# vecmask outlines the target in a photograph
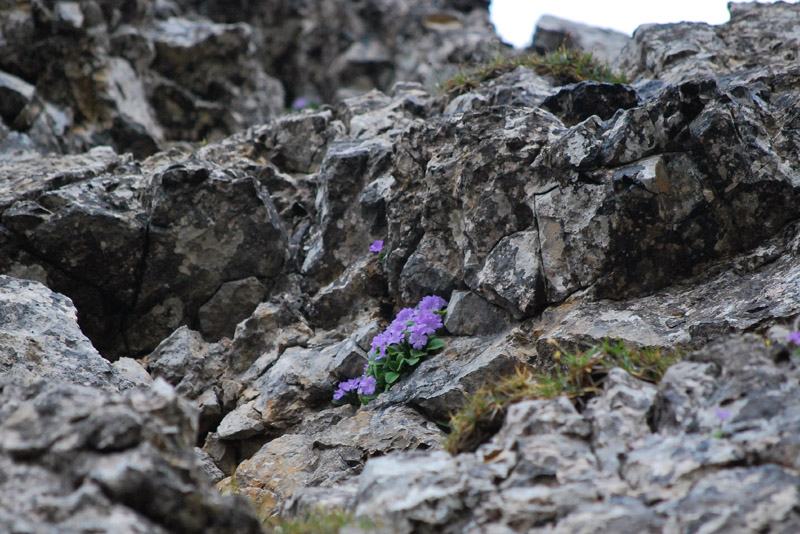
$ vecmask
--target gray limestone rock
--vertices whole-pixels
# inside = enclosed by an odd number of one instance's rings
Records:
[[[350,338],[332,345],[316,347],[288,347],[276,360],[251,386],[258,395],[252,408],[260,415],[260,419],[267,429],[279,430],[298,423],[310,412],[312,407],[331,400],[337,382],[360,374],[367,360],[365,351],[358,347],[354,339]]]
[[[223,283],[210,299],[198,309],[198,319],[200,326],[200,331],[211,340],[217,340],[223,337],[233,338],[235,329],[238,323],[250,316],[258,305],[264,298],[268,288],[255,277],[248,278]]]
[[[224,492],[248,494],[261,514],[303,514],[321,505],[374,515],[385,532],[504,533],[523,532],[800,531],[796,508],[800,451],[800,370],[787,335],[797,328],[800,311],[800,180],[795,5],[733,5],[731,22],[717,27],[691,24],[641,27],[619,61],[635,81],[630,86],[584,82],[564,87],[521,66],[457,96],[429,93],[424,84],[493,53],[485,2],[413,0],[226,2],[211,0],[99,2],[0,3],[0,71],[16,76],[0,79],[0,161],[0,335],[6,342],[0,361],[0,530],[133,532],[256,531],[255,518],[210,490],[209,478]],[[479,388],[523,367],[544,373],[559,370],[549,339],[572,351],[608,339],[621,339],[629,346],[684,351],[658,385],[645,382],[619,369],[594,373],[603,384],[582,398],[530,399],[510,407],[474,440],[473,451],[450,456],[438,450],[448,416]],[[371,340],[400,309],[432,293],[448,299],[444,346],[365,407],[331,405],[336,383],[362,374]],[[38,157],[39,153],[84,150],[99,143],[110,145],[78,156]],[[302,110],[262,125],[287,105]],[[367,251],[378,238],[384,241],[384,257]],[[140,161],[164,139],[170,148]],[[245,123],[253,127],[216,142]],[[180,140],[210,140],[195,148]],[[200,439],[206,455],[191,452]],[[285,97],[272,76],[286,82]]]
[[[689,78],[709,77],[743,71],[753,67],[767,64],[780,65],[794,62],[800,43],[796,28],[791,21],[797,16],[798,6],[784,2],[768,6],[754,3],[730,4],[731,21],[719,26],[712,26],[702,23],[684,23],[669,25],[645,25],[637,29],[632,40],[617,58],[616,65],[628,71],[630,75],[662,79],[670,84]]]
[[[608,63],[614,60],[631,40],[629,36],[621,32],[609,29],[599,28],[549,15],[544,15],[537,21],[531,47],[539,53],[545,53],[554,51],[563,46],[574,49],[581,49],[603,62]]]
[[[133,387],[133,383],[106,360],[100,356],[78,327],[76,311],[70,299],[50,290],[38,282],[17,279],[0,275],[0,352],[0,370],[5,379],[20,385],[30,385],[42,379],[58,383],[68,383],[112,391],[117,391]]]
[[[517,318],[538,312],[545,302],[543,269],[541,263],[539,235],[537,229],[513,234],[502,239],[489,254],[482,269],[477,276],[476,290],[489,301],[504,308]]]
[[[508,328],[512,321],[510,316],[501,309],[493,305],[474,293],[465,291],[454,291],[451,295],[447,308],[447,313],[444,323],[445,327],[450,334],[457,336],[468,336],[494,334],[498,333]]]
[[[135,353],[150,350],[177,327],[195,321],[199,308],[215,294],[226,281],[255,277],[266,280],[277,277],[289,258],[285,229],[265,188],[252,177],[233,171],[210,170],[207,166],[178,164],[155,175],[147,193],[147,207],[149,215],[148,248],[133,320],[125,328],[130,350]],[[166,278],[171,281],[168,287],[161,281]]]
[[[258,521],[243,502],[220,496],[201,472],[192,450],[197,430],[194,413],[164,381],[158,381],[148,390],[130,392],[122,395],[56,381],[42,381],[26,386],[5,381],[0,389],[0,464],[5,475],[0,480],[0,528],[6,531],[69,532],[137,533],[142,532],[229,532],[233,527],[242,532],[260,532]]]

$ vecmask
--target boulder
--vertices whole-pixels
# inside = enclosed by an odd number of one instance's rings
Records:
[[[29,386],[43,379],[56,383],[74,384],[114,392],[131,388],[135,385],[99,354],[78,327],[76,309],[67,297],[53,292],[39,282],[16,279],[0,274],[0,317],[4,318],[0,326],[0,369],[5,380],[23,386]]]
[[[555,51],[562,47],[573,49],[579,49],[591,54],[599,60],[605,63],[609,63],[616,59],[631,39],[627,34],[614,30],[595,27],[549,15],[544,15],[537,21],[530,48],[541,54]]]
[[[26,385],[5,380],[0,390],[0,435],[0,464],[5,475],[0,482],[0,526],[9,532],[24,530],[40,532],[60,531],[129,532],[228,532],[232,529],[243,532],[261,532],[259,523],[246,503],[219,495],[202,472],[191,448],[197,435],[196,414],[164,381],[156,381],[150,389],[119,394],[55,379]]]

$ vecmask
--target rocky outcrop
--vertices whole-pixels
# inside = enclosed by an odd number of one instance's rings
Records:
[[[48,0],[15,2],[0,4],[0,99],[0,150],[4,159],[79,152],[103,143],[142,159],[175,141],[220,139],[246,127],[261,124],[284,113],[285,109],[333,103],[378,88],[387,92],[396,81],[420,81],[431,87],[457,72],[460,64],[487,59],[501,46],[488,19],[487,1],[436,2],[431,0],[399,1],[373,0],[355,5],[332,0],[278,1],[266,6],[247,2],[134,0],[123,3],[89,0],[70,2]]]
[[[6,134],[0,178],[0,328],[0,461],[11,476],[0,480],[0,524],[34,530],[112,531],[110,517],[133,532],[258,531],[255,515],[302,514],[322,505],[373,516],[391,532],[790,531],[798,529],[797,364],[786,337],[800,315],[800,177],[797,160],[797,67],[771,44],[796,42],[797,5],[732,5],[732,22],[718,27],[686,24],[642,27],[616,60],[632,82],[624,85],[588,81],[563,86],[522,66],[454,96],[429,92],[420,66],[434,42],[479,55],[486,2],[411,2],[360,2],[331,11],[325,2],[239,3],[177,1],[106,6],[101,2],[35,2],[32,26],[23,24],[26,2],[6,9],[22,43],[33,27],[51,47],[68,38],[85,47],[110,43],[148,91],[162,87],[158,102],[173,110],[173,97],[204,111],[163,129],[164,135],[194,139],[190,128],[246,129],[196,148],[182,143],[144,159],[101,146],[79,155],[22,158],[19,151],[42,149],[32,132],[46,132],[58,111],[46,106],[30,121],[19,111],[44,98],[72,110],[70,99],[95,94],[65,78],[46,90],[23,76],[30,57],[3,41],[0,68],[13,69],[0,117],[22,129]],[[655,385],[614,368],[589,397],[529,400],[511,406],[494,438],[454,457],[441,450],[448,415],[481,386],[522,368],[546,371],[559,367],[553,344],[577,348],[617,338],[634,347],[680,348],[685,356]],[[331,404],[338,382],[361,375],[374,339],[403,307],[413,307],[427,294],[449,300],[440,349],[364,407]],[[284,80],[303,69],[287,96],[323,96],[336,104],[272,118],[269,75]],[[64,128],[89,120],[84,141],[113,123],[115,111],[98,118],[84,111]],[[248,495],[256,511],[211,491],[212,480],[222,492]],[[199,75],[198,57],[208,56],[209,80]],[[364,19],[380,30],[361,40]],[[247,67],[245,79],[231,80],[231,72]],[[353,32],[323,32],[334,23]],[[121,110],[108,98],[92,103]]]
[[[0,513],[0,529],[9,532],[231,532],[260,532],[260,526],[244,502],[221,497],[201,470],[192,449],[198,432],[196,410],[163,380],[137,382],[136,377],[146,373],[133,361],[113,365],[101,357],[77,328],[74,308],[67,297],[53,293],[38,283],[1,276],[0,281],[0,306],[2,350],[0,361]]]
[[[607,63],[614,61],[631,39],[628,35],[611,29],[599,28],[563,19],[550,15],[542,15],[537,22],[530,48],[540,53],[555,51],[562,47],[573,49],[580,49],[593,54],[593,56]]]

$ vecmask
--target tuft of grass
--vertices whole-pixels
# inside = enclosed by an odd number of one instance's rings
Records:
[[[453,96],[463,94],[475,88],[484,81],[496,78],[520,66],[531,69],[539,75],[552,77],[561,85],[583,81],[597,81],[611,83],[627,83],[627,79],[624,75],[615,73],[605,64],[594,58],[592,54],[579,50],[562,47],[545,55],[534,54],[512,57],[497,57],[486,63],[467,70],[460,69],[456,75],[441,85],[441,91]]]
[[[579,402],[584,402],[600,389],[602,382],[612,368],[621,368],[633,376],[649,382],[658,383],[669,366],[680,359],[680,351],[663,352],[657,348],[630,349],[621,341],[606,340],[584,351],[572,353],[558,346],[554,358],[558,365],[553,375],[535,372],[529,368],[518,368],[516,372],[493,384],[483,386],[475,394],[467,396],[462,408],[450,415],[449,426],[450,431],[443,444],[445,449],[452,454],[474,450],[499,430],[509,406],[523,400],[543,399],[566,396]]]
[[[379,528],[375,522],[367,518],[355,518],[351,513],[342,510],[318,509],[301,517],[296,518],[276,517],[269,518],[264,524],[265,531],[269,534],[338,534],[342,528],[348,525],[357,525],[363,531]]]

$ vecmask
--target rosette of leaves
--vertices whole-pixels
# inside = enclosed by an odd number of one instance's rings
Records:
[[[444,347],[444,341],[434,334],[442,327],[446,309],[447,301],[437,296],[425,296],[415,308],[406,308],[400,311],[392,322],[384,331],[373,338],[369,358],[362,376],[341,382],[334,394],[334,404],[366,404],[382,393],[389,390],[400,378],[409,373],[425,358]]]

